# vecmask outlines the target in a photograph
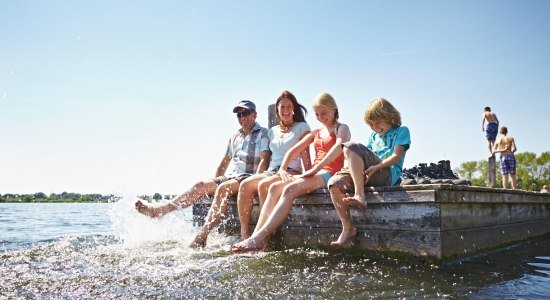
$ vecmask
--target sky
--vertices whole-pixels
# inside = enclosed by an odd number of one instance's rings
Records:
[[[480,125],[483,107],[490,106],[515,139],[519,152],[541,153],[550,150],[548,117],[550,109],[550,1],[130,1],[23,1],[0,1],[0,193],[59,193],[63,192],[115,194],[179,194],[196,182],[213,177],[222,158],[229,138],[240,127],[232,109],[240,99],[251,99],[258,105],[258,123],[267,127],[267,109],[284,89],[291,91],[309,111],[307,120],[312,129],[322,126],[315,119],[311,104],[317,93],[327,92],[333,95],[339,107],[340,121],[349,125],[353,140],[365,143],[372,130],[363,122],[364,108],[376,97],[385,97],[401,112],[404,125],[409,126],[412,141],[404,167],[447,159],[456,169],[462,162],[487,159],[487,142]]]

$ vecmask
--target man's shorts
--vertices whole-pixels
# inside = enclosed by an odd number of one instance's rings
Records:
[[[510,174],[516,174],[516,162],[515,157],[512,153],[507,155],[501,155],[500,158],[501,175]]]
[[[498,133],[498,124],[496,123],[488,123],[486,127],[486,137],[488,141],[495,141]]]
[[[245,179],[251,176],[253,174],[246,173],[242,173],[244,174],[240,174],[229,176],[219,176],[215,178],[211,179],[218,185],[219,185],[225,182],[233,179],[240,183]]]
[[[363,170],[365,170],[369,167],[378,164],[382,161],[374,152],[362,144],[354,142],[347,142],[341,145],[347,148],[361,157],[364,165]],[[354,192],[354,184],[350,172],[348,168],[343,168],[338,172],[329,180],[328,185],[329,189],[333,185],[337,186],[344,192]],[[364,186],[391,186],[391,176],[389,168],[384,168],[374,174]]]

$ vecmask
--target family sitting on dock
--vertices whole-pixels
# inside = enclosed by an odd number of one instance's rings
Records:
[[[161,206],[147,205],[138,200],[135,205],[139,212],[150,217],[157,218],[175,210],[186,208],[206,196],[214,196],[204,224],[189,246],[194,247],[205,247],[210,231],[218,225],[228,209],[228,198],[236,194],[242,241],[232,246],[233,252],[243,252],[267,249],[270,236],[285,220],[291,211],[294,199],[320,188],[328,188],[334,205],[343,227],[340,236],[331,245],[340,246],[358,233],[351,220],[349,206],[367,209],[367,202],[364,186],[390,186],[399,184],[406,152],[411,144],[408,127],[402,126],[400,113],[387,99],[378,98],[369,103],[364,114],[364,121],[373,131],[365,145],[351,141],[350,127],[339,122],[338,106],[330,94],[322,93],[314,99],[313,110],[317,119],[323,126],[312,131],[305,121],[306,108],[300,104],[292,93],[285,91],[276,99],[275,108],[280,124],[267,130],[256,122],[256,104],[247,100],[240,101],[233,109],[241,128],[230,138],[225,155],[217,169],[215,178],[198,182],[187,191]],[[254,230],[250,232],[249,225],[253,209],[253,198],[256,193],[259,199],[260,215]],[[311,144],[314,151],[312,163],[309,150]],[[232,170],[228,170],[231,161]]]

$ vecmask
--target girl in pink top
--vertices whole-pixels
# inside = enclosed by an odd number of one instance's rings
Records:
[[[253,234],[247,239],[232,246],[233,252],[243,252],[266,249],[270,235],[284,222],[290,212],[295,198],[320,188],[324,188],[331,176],[343,167],[343,158],[341,144],[350,140],[351,135],[348,126],[338,122],[338,109],[332,96],[327,93],[322,93],[315,98],[313,107],[317,120],[322,123],[323,127],[308,134],[286,153],[278,173],[282,181],[272,184],[269,188],[267,197],[263,206]],[[287,172],[287,166],[293,158],[297,156],[312,144],[314,144],[315,158],[313,167],[301,175],[292,175]]]

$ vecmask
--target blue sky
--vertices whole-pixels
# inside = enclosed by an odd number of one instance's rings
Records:
[[[412,145],[405,162],[405,167],[447,159],[456,167],[462,162],[485,159],[488,153],[484,134],[481,130],[481,114],[484,106],[490,106],[515,139],[520,152],[529,151],[539,154],[550,149],[548,118],[550,107],[550,1],[302,1],[223,1],[1,1],[0,9],[0,193],[70,192],[91,193],[179,193],[196,181],[212,177],[225,149],[228,138],[239,127],[231,108],[241,99],[252,99],[258,106],[260,124],[267,125],[267,108],[282,90],[289,89],[309,109],[316,94],[327,91],[332,94],[340,107],[341,122],[350,125],[353,140],[365,142],[371,131],[361,120],[368,102],[377,97],[386,97],[401,111],[404,123],[411,129]],[[312,129],[320,126],[312,113],[307,118]]]

